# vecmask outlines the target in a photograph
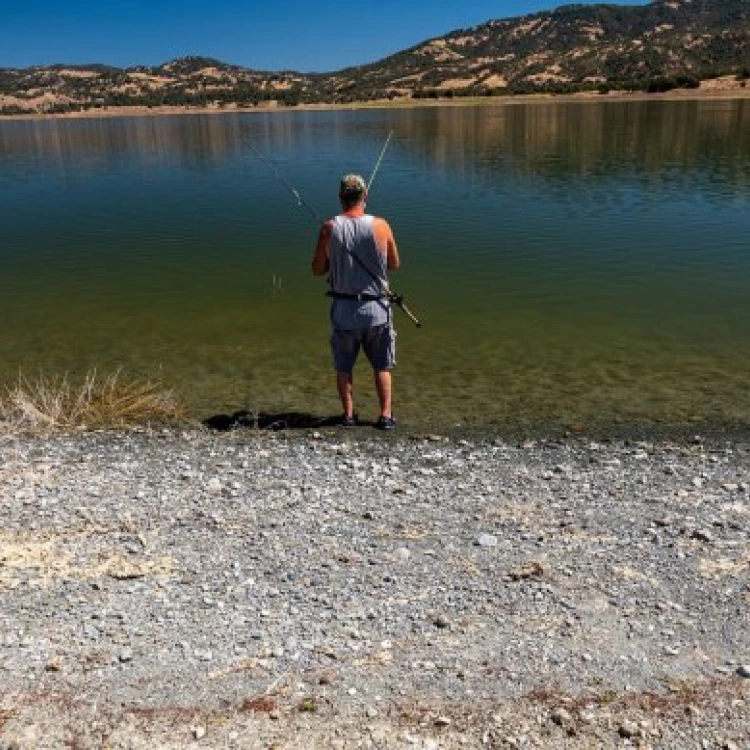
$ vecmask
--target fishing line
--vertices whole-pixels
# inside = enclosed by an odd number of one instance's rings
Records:
[[[305,208],[308,212],[319,224],[323,224],[324,222],[319,213],[307,203],[296,189],[292,186],[281,172],[272,161],[265,156],[246,136],[242,141],[250,147],[255,154],[271,169],[277,178],[295,197],[299,206]]]

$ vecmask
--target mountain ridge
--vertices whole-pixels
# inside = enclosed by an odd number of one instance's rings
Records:
[[[697,87],[702,79],[735,74],[741,86],[750,76],[750,0],[656,0],[648,5],[570,4],[517,17],[491,20],[476,26],[433,37],[380,60],[327,73],[255,70],[204,56],[186,56],[154,66],[115,67],[103,64],[34,66],[26,69],[0,68],[0,112],[7,114],[30,112],[62,112],[101,107],[183,105],[223,107],[328,103],[341,104],[361,101],[535,93],[566,93],[583,90],[638,89],[656,91],[676,87]]]

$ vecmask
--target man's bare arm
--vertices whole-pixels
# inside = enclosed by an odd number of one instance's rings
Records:
[[[400,258],[397,246],[391,229],[388,223],[383,219],[377,219],[374,229],[377,244],[381,251],[385,251],[387,266],[388,270],[397,270],[400,265]]]
[[[321,228],[316,246],[312,263],[312,274],[317,277],[325,275],[329,269],[329,241],[331,236],[332,228],[330,222],[326,222]]]

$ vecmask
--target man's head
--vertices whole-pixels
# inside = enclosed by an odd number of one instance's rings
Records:
[[[353,208],[366,200],[367,194],[367,185],[365,181],[361,176],[354,174],[348,174],[341,178],[339,194],[342,206],[346,210]]]

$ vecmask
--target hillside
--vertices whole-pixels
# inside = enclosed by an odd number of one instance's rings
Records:
[[[570,5],[517,18],[497,20],[432,39],[379,61],[326,74],[255,71],[203,57],[187,57],[157,66],[120,69],[102,65],[58,65],[25,69],[0,69],[0,110],[6,113],[67,111],[102,106],[143,105],[256,106],[267,102],[282,105],[323,102],[337,103],[378,99],[570,91],[613,88],[663,90],[676,86],[696,87],[700,80],[721,75],[739,76],[742,86],[750,74],[750,0],[658,0],[646,6]]]
[[[550,12],[542,12],[519,18],[495,21],[433,39],[374,64],[346,70],[328,78],[322,86],[328,97],[340,96],[351,86],[359,95],[370,96],[376,91],[412,94],[427,90],[482,93],[505,89],[521,93],[541,88],[556,91],[602,84],[642,88],[656,78],[672,76],[703,78],[744,70],[750,63],[750,0],[661,0],[645,6],[593,5],[567,5]]]

